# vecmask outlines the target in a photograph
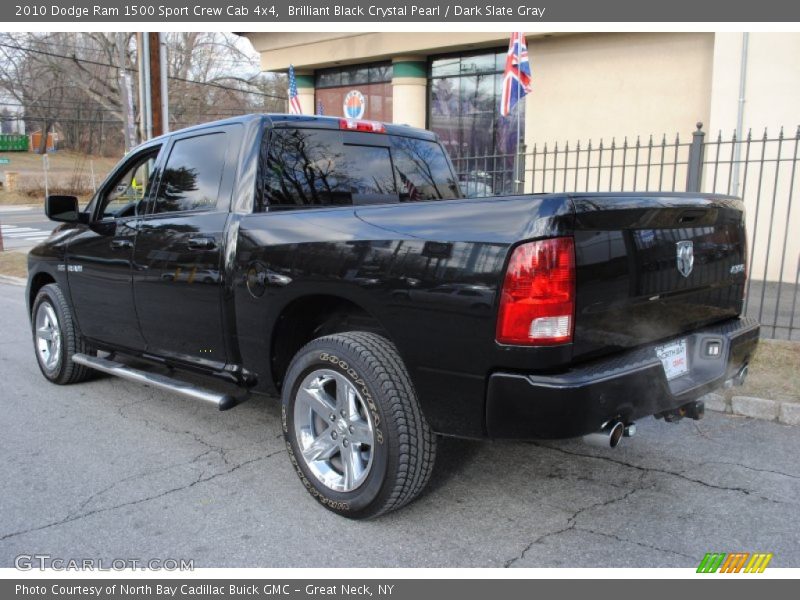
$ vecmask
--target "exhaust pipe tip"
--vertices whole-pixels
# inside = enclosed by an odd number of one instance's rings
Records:
[[[618,446],[625,434],[626,426],[620,421],[611,421],[606,424],[597,432],[584,436],[584,441],[589,444],[601,447],[614,448]],[[633,430],[635,434],[635,425]]]

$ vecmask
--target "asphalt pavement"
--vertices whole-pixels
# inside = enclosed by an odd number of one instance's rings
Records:
[[[0,206],[0,235],[2,235],[3,246],[5,250],[24,250],[29,249],[49,237],[51,231],[58,224],[47,219],[42,206]]]
[[[437,468],[427,492],[407,508],[372,521],[352,522],[327,512],[305,492],[288,461],[281,437],[278,405],[275,399],[259,397],[223,414],[195,402],[107,376],[73,386],[55,387],[40,375],[34,358],[21,287],[0,284],[0,453],[0,567],[10,567],[19,554],[46,554],[67,559],[193,559],[195,567],[249,566],[254,567],[623,567],[696,567],[706,552],[773,552],[772,566],[800,567],[800,428],[712,413],[704,421],[667,424],[650,418],[638,423],[638,434],[615,450],[595,448],[578,441],[530,443],[440,440]]]

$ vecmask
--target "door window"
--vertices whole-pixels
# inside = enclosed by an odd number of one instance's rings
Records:
[[[223,131],[189,138],[178,139],[173,145],[163,171],[155,204],[154,212],[159,213],[190,211],[212,208],[216,206],[220,185],[225,164],[226,136]]]
[[[100,201],[100,219],[107,219],[133,216],[144,212],[143,202],[150,192],[151,183],[155,178],[154,168],[160,147],[156,147],[145,152],[128,165],[106,190]]]

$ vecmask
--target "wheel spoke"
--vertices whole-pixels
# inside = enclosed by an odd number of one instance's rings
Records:
[[[349,439],[355,444],[359,444],[366,445],[371,447],[373,444],[373,436],[369,426],[365,421],[361,420],[351,423],[352,430],[349,434]]]
[[[353,487],[355,481],[359,479],[363,473],[364,469],[358,449],[351,444],[341,449],[342,466],[344,473],[344,483],[347,489]]]
[[[298,391],[298,399],[306,402],[312,410],[321,416],[324,420],[328,421],[331,414],[335,412],[335,408],[330,396],[320,387],[301,387]]]
[[[330,458],[334,455],[337,448],[337,444],[331,437],[331,428],[328,428],[318,436],[308,447],[303,450],[303,455],[307,462],[322,460],[326,460]]]
[[[358,400],[355,388],[351,385],[348,385],[346,410],[347,418],[350,422],[361,419],[359,411]]]
[[[48,341],[53,341],[53,331],[51,327],[46,325],[37,329],[37,335],[40,339]]]
[[[351,395],[355,397],[355,390],[349,382],[342,375],[337,375],[336,380],[336,404],[337,414],[341,414],[341,411],[345,411],[345,414],[348,414],[348,409]]]

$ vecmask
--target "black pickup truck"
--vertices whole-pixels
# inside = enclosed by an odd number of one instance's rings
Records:
[[[375,516],[407,504],[423,490],[434,466],[436,434],[474,438],[549,439],[588,436],[611,446],[635,431],[635,420],[653,415],[668,422],[702,416],[701,395],[724,384],[742,381],[759,336],[758,323],[741,317],[746,275],[746,245],[742,202],[732,197],[659,193],[523,195],[464,199],[447,155],[433,133],[404,126],[312,116],[253,115],[185,129],[148,141],[125,157],[83,210],[71,196],[48,196],[46,214],[63,225],[30,253],[27,295],[36,357],[44,377],[60,385],[84,380],[94,369],[170,390],[229,409],[253,393],[281,394],[283,430],[290,459],[307,490],[327,508],[354,519]]]

